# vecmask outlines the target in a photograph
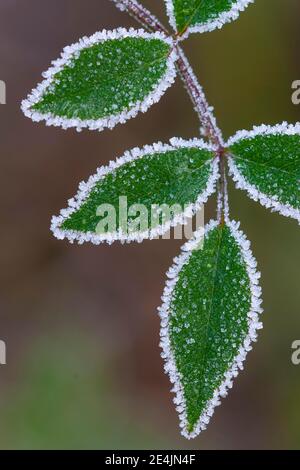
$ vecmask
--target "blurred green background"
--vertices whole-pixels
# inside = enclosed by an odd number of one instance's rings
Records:
[[[296,222],[271,213],[248,199],[245,194],[230,187],[232,215],[242,221],[242,228],[250,238],[263,275],[264,307],[264,328],[254,349],[228,397],[217,410],[207,431],[191,443],[181,438],[167,378],[164,374],[159,349],[159,320],[156,312],[164,284],[165,272],[180,249],[180,242],[161,240],[126,246],[74,246],[55,240],[49,230],[50,217],[58,212],[75,192],[79,181],[88,177],[97,167],[122,154],[125,149],[177,136],[188,138],[198,135],[198,122],[179,80],[149,112],[113,130],[101,133],[64,131],[34,124],[22,115],[19,108],[20,101],[40,79],[40,75],[59,54],[63,46],[103,28],[136,26],[134,22],[116,9],[109,0],[0,0],[0,79],[7,83],[7,105],[0,106],[1,196],[1,253],[0,338],[7,343],[7,366],[0,366],[0,449],[189,449],[267,449],[300,448],[300,368],[291,364],[291,343],[300,338],[299,227]],[[240,128],[250,128],[255,124],[300,120],[300,108],[291,104],[291,83],[300,77],[300,5],[298,0],[256,0],[237,21],[209,34],[191,36],[184,45],[227,138]],[[148,7],[165,19],[163,0],[143,0]],[[214,218],[215,202],[213,198],[206,208],[206,219]]]

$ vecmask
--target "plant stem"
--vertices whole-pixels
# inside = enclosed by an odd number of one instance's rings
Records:
[[[221,132],[217,125],[214,115],[212,113],[213,109],[209,106],[202,88],[197,79],[182,49],[177,45],[177,50],[178,56],[177,65],[180,75],[194,105],[195,110],[198,115],[203,127],[203,133],[217,149],[218,153],[224,150],[224,145]]]
[[[228,198],[227,185],[226,165],[225,152],[223,151],[218,153],[220,178],[218,185],[218,220],[220,225],[224,225],[229,216]]]
[[[180,76],[189,95],[202,126],[202,133],[213,145],[216,149],[216,155],[219,160],[219,167],[221,176],[218,189],[219,213],[219,217],[220,223],[224,223],[226,219],[226,215],[228,211],[227,181],[226,177],[225,152],[224,143],[221,131],[217,125],[216,120],[213,114],[213,108],[209,106],[203,90],[196,77],[191,66],[182,49],[179,45],[180,38],[177,34],[173,34],[178,57],[177,62],[177,66]],[[136,0],[112,0],[121,11],[125,11],[149,31],[156,32],[161,32],[169,36],[173,36],[164,25],[150,12]]]
[[[121,11],[126,11],[132,17],[148,30],[153,31],[159,31],[164,33],[169,36],[171,36],[167,28],[165,28],[163,24],[150,12],[142,5],[138,1],[134,0],[112,0]]]

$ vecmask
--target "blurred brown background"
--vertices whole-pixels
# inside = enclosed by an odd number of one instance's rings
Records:
[[[296,222],[271,213],[247,199],[244,193],[231,189],[232,216],[242,221],[242,227],[250,238],[263,275],[264,305],[264,329],[255,348],[229,396],[217,410],[207,431],[190,443],[180,437],[177,419],[159,351],[159,321],[156,311],[163,288],[166,270],[181,247],[179,242],[162,240],[124,246],[74,246],[55,240],[49,230],[50,217],[66,205],[66,200],[74,194],[80,180],[86,179],[97,167],[122,154],[125,149],[161,140],[166,142],[173,136],[192,137],[198,134],[198,123],[179,80],[149,112],[111,131],[101,133],[64,131],[35,124],[23,116],[19,108],[20,102],[40,79],[40,75],[59,54],[63,46],[103,28],[136,26],[133,21],[117,10],[109,0],[0,0],[0,79],[7,83],[7,105],[0,106],[1,196],[1,253],[0,338],[7,343],[7,366],[0,366],[0,447],[4,449],[90,448],[95,449],[181,449],[300,448],[300,368],[291,364],[291,342],[300,338],[299,229]],[[257,0],[239,19],[222,30],[203,35],[194,35],[186,41],[185,47],[227,138],[239,128],[250,128],[255,124],[300,120],[300,108],[291,104],[291,82],[300,78],[300,5],[298,0]],[[148,7],[165,19],[163,0],[143,0]],[[215,202],[212,198],[206,209],[206,219],[214,218]]]

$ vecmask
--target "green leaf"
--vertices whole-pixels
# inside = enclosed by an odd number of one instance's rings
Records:
[[[145,112],[151,105],[157,102],[174,80],[176,72],[174,63],[176,58],[176,54],[173,49],[172,40],[159,33],[150,34],[142,30],[126,30],[121,28],[117,30],[99,32],[88,38],[81,39],[78,43],[64,49],[62,56],[43,76],[47,79],[41,83],[21,105],[25,115],[36,121],[45,120],[48,125],[62,126],[64,128],[74,127],[79,130],[86,127],[92,130],[101,130],[105,128],[112,128],[119,123],[123,123],[130,118],[135,117],[139,111]]]
[[[186,32],[186,36],[191,32],[197,32],[201,33],[213,30],[217,28],[221,28],[224,24],[238,18],[240,11],[243,11],[254,0],[166,0],[167,10],[170,20],[170,22],[174,29],[182,35]]]
[[[168,231],[170,227],[184,222],[187,217],[191,216],[215,189],[215,184],[218,177],[218,163],[212,147],[199,140],[187,142],[172,138],[171,145],[164,145],[160,143],[133,150],[108,166],[98,169],[96,174],[86,183],[81,183],[77,196],[69,202],[69,208],[62,211],[60,216],[53,219],[52,229],[56,237],[60,239],[66,238],[72,241],[77,240],[81,243],[85,241],[90,241],[96,244],[105,241],[110,243],[116,240],[140,241],[146,238],[153,238]]]
[[[228,221],[224,224],[213,221],[206,227],[204,244],[201,243],[203,234],[199,232],[193,241],[187,243],[181,256],[175,259],[175,263],[167,274],[169,278],[163,297],[163,304],[159,311],[162,320],[161,331],[161,344],[165,361],[165,369],[174,385],[173,390],[176,394],[175,402],[180,418],[183,435],[188,438],[193,438],[206,427],[221,396],[225,396],[228,388],[232,387],[232,380],[242,368],[246,354],[251,348],[250,343],[257,338],[256,330],[262,327],[257,314],[261,313],[260,288],[258,284],[259,274],[255,271],[256,263],[249,249],[250,245],[243,233],[238,230],[239,224]]]
[[[246,190],[251,198],[265,206],[286,216],[294,218],[300,223],[300,124],[290,125],[284,123],[273,127],[267,126],[255,127],[251,132],[241,131],[228,142],[229,150],[232,155],[229,159],[229,168],[238,188]]]

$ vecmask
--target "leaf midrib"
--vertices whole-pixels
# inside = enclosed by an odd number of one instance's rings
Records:
[[[170,49],[169,52],[158,57],[154,60],[148,62],[144,62],[141,66],[140,63],[137,67],[124,71],[124,73],[118,73],[114,74],[112,73],[109,77],[107,73],[108,72],[103,72],[103,75],[99,74],[99,77],[102,82],[105,82],[105,78],[107,79],[105,83],[109,83],[112,79],[118,79],[118,80],[128,76],[128,75],[132,75],[131,76],[136,74],[144,69],[146,69],[159,62],[165,61],[169,56],[170,54]],[[72,70],[71,66],[69,70]]]
[[[207,166],[211,165],[212,161],[212,160],[209,159],[204,162],[203,163],[202,165],[197,168],[190,171],[190,173],[197,172],[195,171],[200,171],[206,166]],[[147,198],[153,193],[153,189],[151,189],[149,188],[148,192],[147,192],[142,195],[146,198]],[[177,180],[183,179],[184,177],[184,175],[182,174],[178,176],[177,175]],[[168,167],[168,170],[170,173],[171,176],[172,174]],[[201,192],[200,193],[201,195]]]
[[[199,4],[196,6],[195,6],[194,10],[190,15],[188,20],[184,26],[179,33],[181,34],[187,30],[187,29],[191,24],[194,18],[201,7],[201,4],[203,0],[199,0]],[[203,24],[209,23],[208,22],[209,20],[204,23]]]
[[[271,170],[274,171],[285,173],[290,176],[296,177],[297,179],[298,175],[281,168],[275,167],[269,164],[270,163],[263,162],[253,161],[249,159],[244,157],[240,157],[234,154],[233,157],[236,160],[238,160],[242,162],[246,162],[249,164],[257,165]],[[289,163],[293,163],[295,162],[291,162]]]
[[[138,66],[134,69],[132,69],[126,72],[113,75],[108,78],[106,73],[100,74],[98,78],[101,83],[105,86],[110,82],[112,78],[116,81],[121,81],[122,78],[130,76],[133,77],[139,73],[144,69],[150,68],[154,64],[159,62],[166,61],[170,54],[172,48],[169,48],[168,54],[163,54],[159,57],[152,61],[148,62],[143,62],[143,64]],[[81,90],[82,95],[85,95],[86,99],[92,100],[95,92],[94,88],[88,90]],[[63,69],[62,71],[57,73],[54,77],[54,81],[60,77],[67,69]],[[41,103],[43,103],[44,98],[48,96],[46,92],[46,96],[39,102],[33,105],[33,110],[36,106],[38,110]],[[74,104],[72,100],[68,99],[64,96],[62,101],[68,102],[72,105]],[[73,70],[72,69],[69,65],[69,70]]]
[[[210,322],[212,314],[213,308],[214,298],[214,294],[216,286],[216,284],[218,269],[220,258],[221,245],[223,240],[224,228],[223,226],[216,228],[220,231],[218,244],[217,247],[217,252],[216,263],[213,275],[213,282],[211,294],[211,299],[209,311],[207,319],[207,322],[205,334],[205,348],[202,361],[201,368],[199,374],[200,378],[203,374],[204,368],[207,361],[208,341],[207,342],[208,337],[208,333],[210,326]]]
[[[181,32],[185,31],[191,24],[193,20],[194,16],[195,17],[201,6],[202,0],[199,0],[199,2],[198,6],[196,6],[194,10],[191,14],[188,21],[186,23],[182,29]]]

